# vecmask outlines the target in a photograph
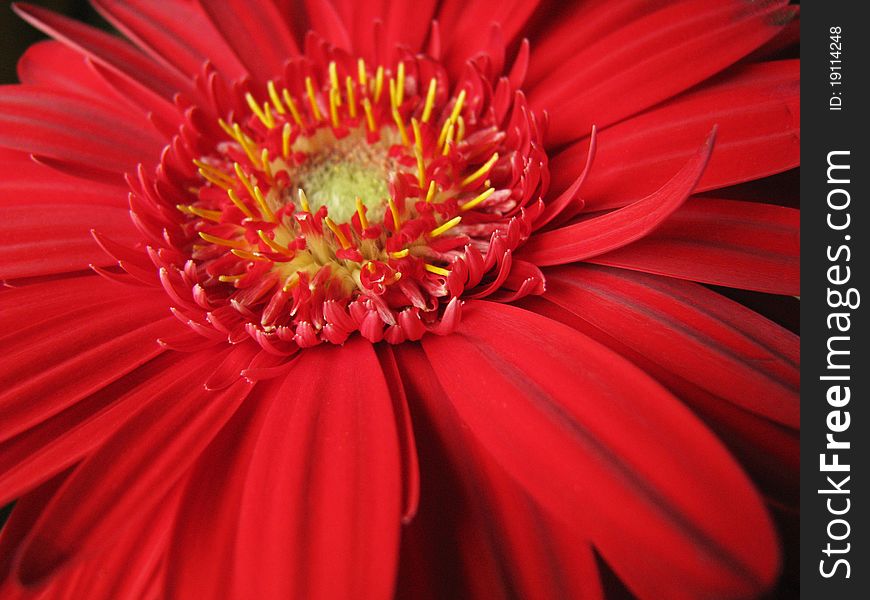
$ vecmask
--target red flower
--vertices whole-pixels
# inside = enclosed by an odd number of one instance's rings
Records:
[[[0,539],[0,575],[9,597],[138,598],[592,598],[623,585],[639,598],[741,598],[759,596],[773,585],[781,569],[778,539],[764,501],[782,511],[796,503],[799,344],[795,334],[725,295],[725,287],[777,295],[798,295],[798,211],[758,199],[769,187],[737,186],[799,165],[798,62],[770,57],[795,41],[795,10],[783,2],[590,0],[566,8],[557,2],[306,2],[304,11],[291,2],[94,0],[94,5],[132,44],[33,6],[17,5],[18,14],[56,39],[33,46],[18,63],[22,84],[0,89],[2,275],[9,287],[0,294],[7,355],[0,372],[0,485],[3,503],[17,501]]]

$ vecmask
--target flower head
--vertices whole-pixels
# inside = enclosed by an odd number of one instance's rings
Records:
[[[753,598],[772,588],[782,568],[777,531],[794,502],[797,459],[798,339],[774,320],[798,291],[798,212],[751,182],[794,169],[799,161],[798,62],[774,57],[792,45],[796,11],[783,1],[550,2],[304,2],[92,0],[130,43],[33,6],[17,5],[18,14],[56,39],[33,46],[18,64],[22,84],[0,89],[3,322],[11,354],[0,371],[0,479],[3,502],[17,501],[0,538],[0,590],[18,597],[181,598],[595,597],[626,589],[639,598]]]

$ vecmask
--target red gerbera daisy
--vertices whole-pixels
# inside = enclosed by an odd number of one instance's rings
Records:
[[[20,16],[56,39],[34,45],[19,62],[21,85],[0,88],[2,272],[8,287],[0,295],[7,352],[0,373],[0,503],[16,502],[0,539],[2,591],[21,598],[595,598],[623,587],[639,598],[749,598],[770,590],[781,569],[779,542],[766,504],[786,513],[797,503],[798,338],[737,300],[725,287],[785,296],[798,295],[798,211],[748,183],[799,165],[799,62],[771,57],[795,41],[795,10],[784,2],[707,1],[439,2],[92,0],[130,43],[34,6],[16,5]],[[760,311],[769,296],[748,297]]]

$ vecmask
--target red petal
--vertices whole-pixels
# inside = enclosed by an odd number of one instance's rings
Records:
[[[124,113],[109,110],[103,105],[78,97],[47,92],[30,86],[17,85],[0,87],[0,145],[26,152],[40,154],[87,165],[98,165],[101,169],[122,172],[130,170],[139,162],[158,158],[162,141],[147,131],[135,126]]]
[[[716,133],[714,129],[705,143],[681,170],[654,193],[628,206],[601,216],[596,216],[572,225],[534,235],[517,253],[518,257],[541,266],[579,261],[619,248],[646,236],[670,216],[689,196],[704,170],[711,154]]]
[[[613,269],[588,266],[574,266],[551,271],[547,276],[548,286],[546,298],[574,313],[666,369],[710,392],[750,411],[791,427],[799,426],[799,337],[741,305],[698,285],[682,281]]]
[[[115,98],[115,93],[94,71],[92,67],[82,55],[59,42],[54,40],[44,40],[29,47],[17,62],[18,77],[21,83],[49,89],[55,91],[69,92],[79,95],[89,96],[97,100],[104,101]]]
[[[0,306],[14,306],[19,297],[26,297],[37,289],[45,295],[46,316],[39,309],[43,302],[36,300],[30,303],[34,320],[24,317],[15,324],[7,325],[7,353],[0,370],[0,405],[3,415],[0,439],[5,439],[55,414],[80,399],[98,390],[162,352],[155,339],[177,330],[179,324],[166,314],[166,297],[159,292],[110,283],[97,276],[81,278],[90,282],[90,290],[80,295],[80,303],[56,306],[58,299],[70,302],[75,295],[65,296],[67,285],[80,286],[76,279],[37,284],[26,288],[4,291],[0,296]],[[47,315],[51,320],[42,322]]]
[[[698,191],[714,189],[760,178],[790,169],[800,164],[800,133],[799,60],[750,65],[730,72],[727,76],[599,133],[595,164],[581,192],[586,202],[586,211],[593,211],[625,205],[630,199],[653,191],[696,150],[696,140],[714,124],[720,126],[716,148],[698,187]],[[582,141],[559,155],[552,161],[553,189],[560,190],[569,186],[586,156],[588,141]]]
[[[120,208],[90,206],[86,211],[76,204],[37,206],[0,206],[0,278],[10,279],[85,270],[91,264],[107,266],[116,262],[95,243],[90,232],[94,227],[114,238],[138,238],[139,234],[130,219],[128,210]]]
[[[657,230],[648,236],[630,245],[590,259],[591,262],[707,283],[777,294],[800,295],[799,232],[799,210],[750,202],[698,198],[688,202]]]
[[[668,3],[662,9],[615,29],[608,35],[585,47],[574,46],[556,69],[529,91],[532,108],[549,110],[552,125],[549,144],[561,144],[586,135],[593,125],[604,127],[658,103],[704,80],[729,66],[777,34],[792,13],[785,0],[779,0],[754,6],[738,1],[710,3],[706,0],[693,0],[688,2]]]
[[[191,381],[186,377],[201,360],[198,356],[165,353],[56,415],[4,442],[0,446],[0,505],[13,500],[31,488],[73,464],[99,446],[125,422],[145,406],[155,394],[175,392],[180,398],[186,391],[198,391],[201,382]]]
[[[321,346],[303,351],[273,401],[252,456],[240,511],[236,557],[236,595],[261,598],[352,598],[364,590],[367,598],[392,598],[401,516],[401,470],[395,422],[389,391],[371,344],[356,336],[340,348]]]
[[[445,338],[427,336],[421,341],[442,386],[465,424],[493,458],[537,500],[561,519],[584,532],[633,591],[645,598],[705,598],[756,594],[771,584],[778,571],[776,542],[770,521],[754,489],[715,438],[669,394],[627,361],[577,332],[542,317],[512,307],[477,301],[469,303],[458,334]]]
[[[250,386],[242,381],[222,394],[210,394],[201,387],[212,363],[212,353],[206,352],[198,356],[198,363],[184,379],[177,380],[180,386],[159,391],[141,411],[126,423],[79,466],[49,505],[30,535],[23,551],[18,575],[25,584],[38,583],[79,552],[86,553],[123,536],[125,528],[141,524],[191,466],[248,394]]]
[[[254,7],[245,0],[198,0],[198,4],[214,25],[223,38],[252,76],[261,84],[280,75],[286,60],[299,53],[298,47],[286,23],[271,0],[260,2]]]

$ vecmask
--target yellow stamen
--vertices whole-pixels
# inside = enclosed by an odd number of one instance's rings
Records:
[[[258,104],[251,93],[245,93],[245,99],[248,105],[251,110],[255,115],[265,126],[269,127],[269,123],[265,114],[262,109]]]
[[[396,101],[396,86],[394,78],[389,78],[389,89],[390,97],[391,109],[395,110],[398,105]]]
[[[198,232],[200,237],[207,242],[231,248],[242,249],[246,248],[248,246],[245,242],[237,240],[229,240],[222,238],[203,232]]]
[[[275,252],[281,254],[290,255],[293,253],[287,247],[280,244],[274,240],[268,237],[266,233],[262,230],[257,230],[258,237],[271,249]]]
[[[294,120],[298,126],[303,127],[303,123],[301,115],[292,96],[286,88],[282,90],[282,94],[285,102]]]
[[[300,206],[304,212],[311,212],[309,202],[307,196],[305,192],[302,188],[299,188],[298,193],[298,197]]]
[[[375,80],[374,100],[376,103],[380,101],[381,94],[383,89],[384,71],[383,66],[379,66],[376,71]]]
[[[273,174],[271,167],[270,161],[269,152],[267,148],[263,148],[261,155],[261,159],[263,170],[265,176],[268,181],[272,181],[274,179]]]
[[[211,183],[225,190],[230,189],[230,185],[223,180],[217,177],[211,172],[201,168],[197,171],[202,177]]]
[[[461,90],[459,95],[454,106],[449,120],[455,123],[463,107],[464,102],[466,98],[466,90]]]
[[[298,273],[294,273],[288,277],[282,289],[285,293],[286,292],[290,291],[295,285],[299,283]]]
[[[421,190],[427,187],[426,184],[426,169],[421,150],[418,147],[415,151],[415,154],[417,163],[418,175],[418,182]]]
[[[423,153],[422,136],[421,129],[419,123],[416,118],[412,118],[411,122],[414,134],[416,150],[421,154]]]
[[[268,102],[264,102],[263,107],[263,111],[266,117],[267,127],[270,129],[274,128],[276,124],[275,122],[274,115],[272,111],[271,107]]]
[[[454,135],[455,127],[451,122],[448,127],[446,133],[443,146],[442,155],[446,156],[449,154]]]
[[[281,100],[276,88],[274,81],[270,80],[267,83],[267,89],[269,96],[277,111],[280,115],[286,114],[286,111]]]
[[[289,123],[285,123],[282,132],[282,154],[285,159],[289,158],[290,154],[290,141],[292,129]]]
[[[461,216],[457,216],[447,221],[438,227],[429,232],[430,237],[437,237],[441,235],[447,231],[458,225],[462,218]]]
[[[470,201],[465,203],[460,206],[460,210],[465,211],[469,210],[477,206],[486,200],[494,193],[495,189],[494,188],[490,188],[485,191]]]
[[[426,196],[425,202],[430,204],[434,197],[436,190],[436,183],[433,179],[432,181],[430,181]]]
[[[368,229],[369,225],[365,212],[364,205],[360,197],[356,197],[356,209],[362,229]]]
[[[367,125],[370,132],[374,133],[376,130],[376,125],[371,104],[368,98],[363,98],[363,105],[366,116]]]
[[[365,62],[363,58],[359,58],[357,62],[357,68],[358,80],[362,88],[365,89],[367,88],[367,70]]]
[[[218,278],[220,282],[230,283],[234,283],[242,279],[246,275],[242,274],[243,275],[220,275]]]
[[[329,95],[330,103],[330,114],[333,127],[337,129],[340,125],[338,111],[338,107],[340,103],[340,94],[337,88],[332,88]]]
[[[437,89],[437,81],[435,77],[430,80],[423,112],[421,118],[422,122],[428,122],[431,116],[434,105]]]
[[[253,165],[258,166],[258,158],[253,148],[255,144],[242,131],[238,124],[234,124],[233,128],[236,135],[236,139]]]
[[[247,191],[251,198],[254,198],[254,187],[247,175],[242,168],[238,163],[234,163],[234,168],[237,176],[239,180],[243,185]]]
[[[198,159],[194,159],[193,162],[200,169],[206,171],[216,178],[221,179],[228,183],[233,183],[232,177],[220,169],[203,161]]]
[[[461,188],[477,180],[489,171],[498,159],[499,157],[498,153],[494,153],[492,157],[473,173],[464,178],[461,183]]]
[[[324,217],[324,222],[338,240],[343,250],[350,247],[350,244],[346,237],[339,227],[328,217]]]
[[[234,189],[227,189],[227,194],[229,198],[234,205],[249,218],[253,219],[254,217],[253,213],[250,210],[238,196]]]
[[[254,186],[254,197],[257,203],[259,209],[263,217],[270,222],[275,222],[275,215],[269,207],[265,198],[258,186]]]
[[[177,204],[176,208],[183,213],[200,217],[212,221],[219,222],[222,215],[221,211],[205,209],[189,205]]]
[[[311,108],[313,117],[315,121],[319,121],[323,118],[317,105],[313,82],[310,76],[305,77],[305,83],[307,95]]]
[[[392,198],[389,198],[388,201],[389,208],[393,219],[394,227],[395,231],[399,231],[400,227],[400,220],[398,210]]]
[[[399,112],[396,108],[393,108],[392,115],[399,131],[402,142],[404,146],[409,146],[410,142],[404,123],[401,116]]]
[[[331,61],[328,68],[329,72],[330,81],[331,89],[335,91],[337,96],[336,102],[340,107],[341,103],[340,92],[340,87],[339,80],[337,72],[337,66],[335,62]]]
[[[406,248],[400,251],[392,252],[388,253],[391,258],[398,259],[404,258],[408,256],[410,252],[410,250]]]
[[[220,126],[227,134],[231,138],[237,141],[236,134],[233,128],[228,124],[222,118],[218,118],[218,122]]]
[[[399,107],[402,105],[404,99],[405,83],[405,66],[403,62],[399,62],[397,70],[396,87],[396,106]]]
[[[260,261],[269,261],[269,259],[256,252],[250,252],[238,249],[232,249],[230,252],[240,258],[247,260]]]
[[[350,118],[355,119],[357,116],[357,107],[353,79],[348,75],[345,80],[346,86],[346,90],[348,101],[348,106],[349,114]]]
[[[458,143],[464,139],[465,131],[465,122],[462,116],[460,115],[457,120],[458,126],[456,137],[456,142]]]
[[[432,273],[446,277],[450,275],[450,271],[446,269],[427,263],[424,263],[424,268],[428,271]]]

